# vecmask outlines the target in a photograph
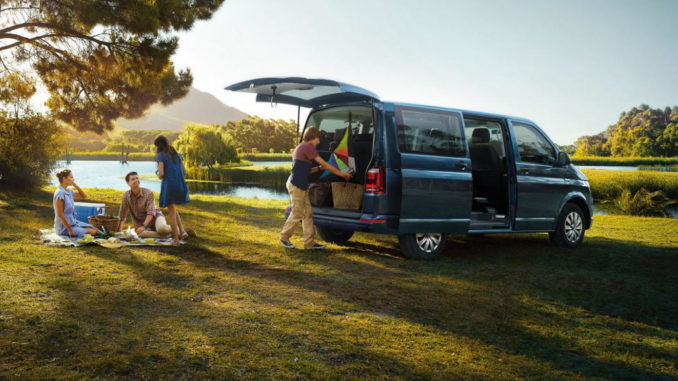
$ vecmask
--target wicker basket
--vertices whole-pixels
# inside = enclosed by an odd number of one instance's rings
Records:
[[[119,221],[119,217],[110,217],[99,215],[95,216],[89,216],[88,219],[89,223],[98,229],[103,231],[102,226],[108,232],[114,232],[118,231]]]
[[[364,186],[359,184],[344,182],[332,182],[331,186],[332,190],[332,196],[334,208],[341,209],[360,210],[362,205]]]

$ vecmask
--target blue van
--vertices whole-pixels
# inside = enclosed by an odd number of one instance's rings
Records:
[[[349,128],[349,153],[354,160],[356,175],[352,181],[365,186],[361,210],[336,209],[331,205],[314,207],[314,222],[321,239],[340,244],[349,240],[355,231],[397,235],[402,253],[408,258],[433,259],[444,249],[447,234],[478,234],[524,232],[548,232],[552,243],[572,249],[580,244],[592,223],[592,197],[587,178],[571,162],[569,156],[558,148],[535,123],[523,118],[457,109],[380,101],[376,94],[361,88],[332,80],[297,78],[261,78],[234,84],[225,89],[257,94],[256,101],[296,105],[311,109],[305,127],[316,126],[320,131],[319,154],[326,160]]]

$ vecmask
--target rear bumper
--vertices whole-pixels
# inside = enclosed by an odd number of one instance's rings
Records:
[[[320,212],[314,208],[313,223],[317,225],[330,227],[336,229],[376,233],[381,234],[397,234],[399,220],[397,215],[383,215],[363,214],[359,212],[338,210],[334,213],[328,213],[326,207]],[[284,211],[285,218],[288,218],[290,212],[289,207]]]

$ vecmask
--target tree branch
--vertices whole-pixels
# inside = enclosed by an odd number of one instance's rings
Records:
[[[59,31],[65,34],[59,37],[71,37],[78,38],[90,41],[96,43],[100,45],[110,46],[112,43],[100,40],[93,37],[76,31],[72,29],[60,27],[61,26],[47,23],[35,22],[33,23],[24,23],[13,25],[3,29],[0,29],[0,39],[7,38],[6,36],[11,32],[18,29],[32,28],[33,27],[40,28],[44,28],[50,30]]]
[[[0,46],[0,51],[12,48],[23,44],[41,40],[46,38],[55,37],[59,37],[62,35],[52,34],[42,35],[37,37],[29,38],[19,35],[10,33],[8,33],[2,38],[7,38],[11,39],[18,40],[17,42],[4,46]]]

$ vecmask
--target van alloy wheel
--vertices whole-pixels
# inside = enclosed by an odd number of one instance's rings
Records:
[[[583,222],[580,214],[575,211],[571,211],[566,217],[564,226],[565,232],[566,237],[569,242],[573,244],[577,242],[583,231]]]
[[[584,214],[581,208],[577,205],[573,203],[568,203],[562,209],[557,222],[555,231],[549,233],[549,238],[554,245],[569,248],[577,247],[583,240],[585,234],[584,223]]]
[[[415,238],[418,246],[420,250],[427,253],[431,253],[435,251],[439,246],[442,238],[442,234],[438,233],[418,233]]]
[[[399,243],[401,251],[406,258],[428,260],[433,259],[439,255],[443,250],[445,246],[447,236],[443,233],[416,233],[414,234],[403,234],[399,235]]]

